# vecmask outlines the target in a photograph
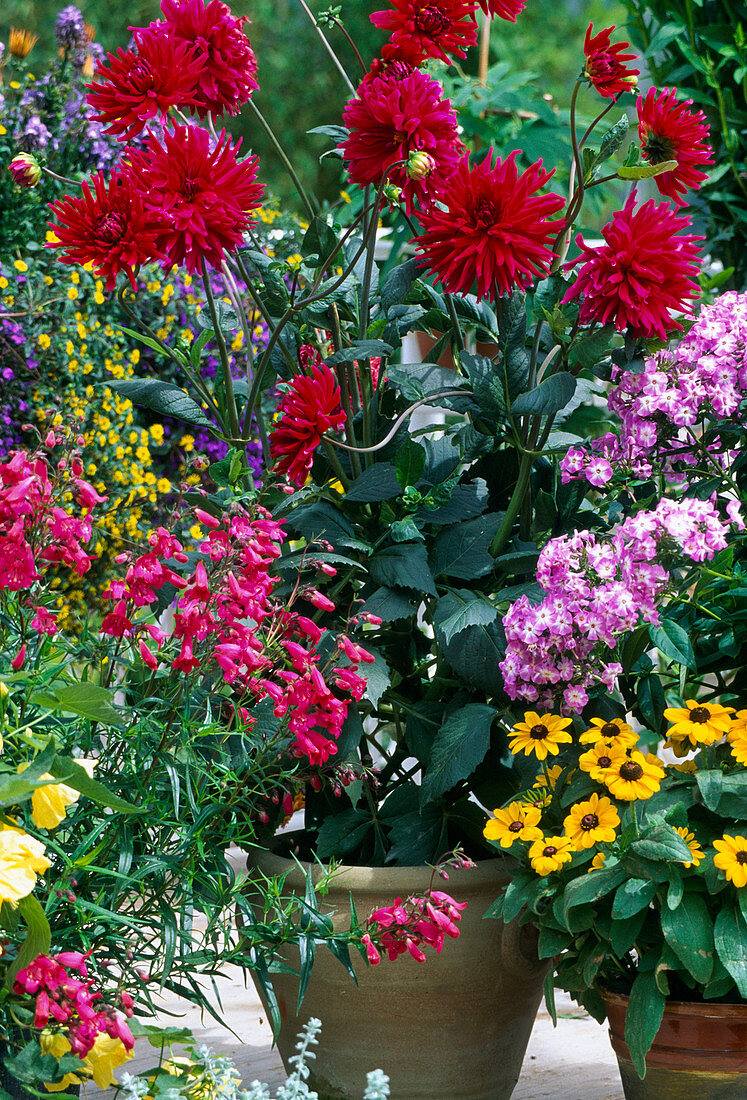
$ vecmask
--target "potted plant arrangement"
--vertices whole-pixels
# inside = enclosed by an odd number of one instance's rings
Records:
[[[655,660],[711,674],[742,648],[736,625],[728,636],[692,588],[705,583],[737,588],[719,565],[730,527],[740,525],[738,476],[722,458],[742,439],[736,404],[693,388],[694,425],[711,413],[720,422],[681,441],[675,369],[663,349],[700,297],[698,246],[682,197],[705,181],[712,158],[705,118],[669,89],[636,97],[637,68],[611,28],[586,34],[568,113],[569,163],[553,171],[517,151],[463,148],[456,109],[431,73],[477,42],[476,3],[444,0],[423,18],[416,3],[400,0],[371,18],[389,35],[331,134],[356,200],[346,226],[318,207],[274,138],[310,220],[296,265],[279,262],[253,240],[251,214],[261,199],[257,158],[244,156],[212,122],[245,106],[267,127],[254,102],[257,66],[241,24],[222,3],[195,0],[180,10],[164,0],[162,20],[136,32],[134,47],[103,60],[88,93],[100,121],[124,145],[120,167],[54,204],[56,244],[66,264],[91,263],[138,327],[142,263],[182,264],[205,285],[204,330],[188,349],[141,325],[140,341],[169,360],[175,383],[154,376],[117,382],[113,388],[137,404],[199,423],[231,446],[200,495],[201,523],[221,525],[238,502],[258,498],[245,450],[272,394],[280,400],[266,427],[272,468],[262,482],[260,504],[292,535],[273,559],[273,596],[306,603],[301,637],[285,643],[284,683],[305,682],[288,709],[235,638],[219,649],[224,681],[288,718],[296,767],[250,811],[255,837],[268,841],[298,796],[305,798],[305,831],[293,853],[414,879],[358,928],[371,962],[399,928],[390,955],[404,954],[417,982],[439,981],[439,967],[417,968],[422,941],[439,946],[475,916],[481,942],[478,971],[495,960],[523,993],[525,1013],[512,1037],[493,1009],[500,978],[492,978],[479,1031],[487,1075],[472,1074],[474,1098],[510,1096],[540,996],[543,965],[531,948],[531,932],[481,921],[488,897],[461,910],[463,882],[439,861],[443,852],[464,851],[470,861],[494,854],[484,836],[484,808],[509,804],[536,779],[508,742],[520,700],[537,707],[537,721],[521,732],[530,748],[544,713],[555,706],[557,743],[566,743],[570,716],[593,710],[602,724],[629,714],[658,734],[664,706],[685,673],[663,676]],[[229,361],[227,335],[256,309],[268,325],[268,343],[237,381]],[[603,186],[633,185],[593,246],[572,233]],[[319,971],[310,973],[317,923],[309,916],[294,995],[283,994],[280,1012],[292,1022],[301,995],[309,1012]],[[382,212],[390,211],[416,254],[379,271],[374,254]],[[402,338],[415,328],[444,333],[429,365],[401,363]],[[409,1017],[378,1024],[376,1043],[411,1045],[423,996]],[[446,1095],[454,1084],[447,1065],[441,1077],[408,1084],[408,1096]],[[502,856],[485,862],[494,892],[523,873]],[[437,1067],[445,1045],[458,1051],[463,1040],[425,1022]],[[206,57],[188,43],[186,11],[216,47]],[[333,1039],[326,1025],[315,1068],[330,1083]],[[514,21],[525,5],[484,0],[487,15]],[[310,652],[333,663],[324,691],[309,668]],[[650,178],[666,201],[639,204],[635,183]],[[431,879],[434,864],[451,877],[454,894],[439,900]],[[348,986],[346,1025],[356,1002],[372,1032],[363,992]],[[201,371],[208,345],[218,350],[221,368],[214,381]],[[637,379],[669,395],[652,412]],[[580,580],[572,602],[564,604],[565,580],[573,570]],[[391,1001],[391,974],[367,973]],[[629,141],[626,101],[637,114],[638,140]],[[453,349],[454,371],[434,365],[446,345]],[[473,338],[498,349],[491,358],[469,351]],[[156,115],[166,124],[163,135],[142,132]],[[226,296],[215,294],[211,271],[225,278]],[[344,1096],[358,1088],[337,1078],[333,1087]],[[177,661],[198,662],[184,642]],[[622,420],[624,430],[586,442]],[[601,600],[604,622],[587,631]],[[312,866],[301,876],[304,890],[314,887]],[[586,94],[593,105],[588,120],[579,115]],[[672,556],[670,570],[654,561],[658,552]],[[185,119],[185,110],[207,120],[207,128]],[[619,396],[603,400],[611,375]],[[474,990],[460,962],[463,990]],[[322,691],[325,707],[307,706]]]

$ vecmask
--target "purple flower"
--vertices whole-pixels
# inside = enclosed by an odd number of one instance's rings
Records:
[[[55,24],[55,37],[60,48],[70,51],[84,48],[88,41],[83,16],[80,10],[73,5],[67,5],[58,15]]]

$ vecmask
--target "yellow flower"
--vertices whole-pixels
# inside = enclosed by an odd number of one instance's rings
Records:
[[[734,716],[732,728],[727,733],[726,738],[731,748],[732,754],[738,763],[743,765],[747,765],[747,710],[740,710]]]
[[[617,742],[625,749],[637,744],[638,736],[630,726],[620,718],[616,718],[609,720],[598,718],[591,718],[591,727],[580,736],[579,740],[581,744],[594,744],[603,739],[610,744]]]
[[[680,835],[685,841],[690,849],[693,858],[691,862],[683,864],[686,869],[692,866],[698,867],[703,858],[703,850],[696,838],[694,834],[684,827],[675,827],[674,831]]]
[[[714,840],[713,845],[718,853],[714,858],[714,865],[725,873],[726,878],[738,888],[742,888],[747,885],[747,837],[741,836],[733,836],[726,834],[719,840]]]
[[[652,754],[643,755],[640,751],[634,750],[628,756],[616,761],[606,774],[603,781],[615,798],[625,801],[631,801],[650,798],[660,787],[661,780],[665,774],[665,769],[660,760]]]
[[[617,742],[611,743],[605,740],[599,740],[579,758],[579,766],[581,770],[587,772],[595,782],[604,783],[609,770],[626,759],[625,751]]]
[[[78,297],[78,291],[76,287],[73,286],[68,289],[67,294],[68,299],[72,300],[76,300]]]
[[[550,804],[552,792],[554,791],[558,780],[563,771],[563,766],[558,764],[547,768],[547,774],[541,771],[531,789],[538,792],[537,796],[532,795],[531,792],[527,795],[534,804],[543,809]],[[572,771],[568,775],[568,781],[574,773]]]
[[[572,736],[565,730],[573,719],[552,715],[539,716],[536,712],[525,712],[524,721],[515,725],[509,746],[512,753],[516,754],[523,751],[527,756],[534,752],[538,760],[545,760],[549,754],[558,755],[560,743],[572,743]]]
[[[592,861],[586,873],[603,868],[606,858],[606,853],[602,852],[597,852],[594,856]]]
[[[695,761],[691,759],[675,765],[672,765],[672,769],[683,774],[694,774],[699,770]]]
[[[542,837],[534,842],[529,849],[529,856],[532,869],[540,876],[545,876],[556,870],[559,870],[562,865],[572,859],[573,851],[570,839],[564,836],[551,836],[549,837]]]
[[[28,271],[28,266],[23,260],[18,259],[15,260],[13,265],[16,270],[23,273]]]
[[[38,342],[40,347],[45,350],[49,348],[51,344],[51,338],[46,334],[40,334],[38,338]]]
[[[131,1050],[129,1053],[120,1039],[111,1037],[105,1033],[99,1033],[93,1047],[81,1062],[81,1067],[77,1074],[67,1073],[60,1082],[44,1085],[48,1092],[60,1092],[72,1085],[79,1085],[92,1077],[94,1082],[98,1088],[105,1089],[116,1083],[113,1071],[135,1056]],[[40,1036],[40,1048],[44,1054],[52,1054],[59,1063],[63,1056],[71,1051],[70,1043],[63,1034],[43,1031]]]
[[[14,904],[31,893],[35,887],[37,875],[43,874],[51,865],[51,861],[46,858],[44,845],[21,830],[10,826],[0,826],[0,902],[8,902]]]
[[[486,824],[483,832],[487,839],[500,842],[501,847],[508,848],[517,840],[528,842],[541,839],[542,831],[538,827],[541,815],[538,807],[515,801],[507,808],[493,810],[493,816]]]
[[[577,850],[589,849],[598,843],[612,843],[616,835],[616,829],[620,822],[619,813],[609,798],[593,793],[589,799],[573,805],[564,821],[564,832]]]
[[[672,748],[677,755],[683,755],[698,745],[711,745],[721,740],[731,727],[733,708],[724,707],[719,704],[700,704],[696,700],[688,699],[686,708],[666,708],[663,715],[673,724],[668,731],[667,746]]]

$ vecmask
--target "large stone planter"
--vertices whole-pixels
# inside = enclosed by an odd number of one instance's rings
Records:
[[[508,1100],[515,1087],[540,1000],[547,962],[538,960],[533,929],[482,917],[510,877],[504,859],[482,861],[475,870],[450,872],[449,882],[437,884],[468,905],[462,915],[460,938],[447,942],[440,956],[428,951],[428,962],[419,964],[407,955],[369,968],[356,952],[353,962],[358,980],[357,987],[340,963],[325,949],[318,950],[300,1014],[296,1014],[298,983],[296,976],[284,974],[272,976],[283,1023],[278,1045],[285,1064],[293,1053],[296,1032],[309,1017],[318,1017],[324,1024],[310,1083],[323,1100],[361,1100],[367,1071],[379,1068],[390,1076],[393,1100]],[[351,893],[361,922],[376,908],[429,887],[430,868],[362,868],[344,867],[321,905],[341,931],[349,926],[349,897]],[[287,873],[286,889],[303,894],[306,866],[264,852],[250,862],[268,876]],[[285,961],[298,968],[298,951],[284,955]]]
[[[624,1035],[628,997],[602,991],[608,1015],[610,1039],[617,1058],[626,1100],[740,1100],[747,1097],[747,1005],[673,1002],[667,1003],[661,1025],[646,1059],[647,1073],[641,1080],[633,1066]]]

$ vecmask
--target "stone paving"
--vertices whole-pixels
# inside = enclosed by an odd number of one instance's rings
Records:
[[[609,1044],[606,1027],[601,1027],[570,1001],[558,996],[559,1019],[556,1030],[543,1006],[540,1010],[519,1081],[512,1100],[624,1100],[615,1059]],[[174,997],[164,1000],[162,1022],[190,1026],[198,1037],[215,1051],[232,1056],[245,1085],[257,1078],[274,1087],[286,1080],[279,1056],[272,1048],[271,1033],[261,1005],[252,985],[245,986],[242,973],[236,968],[228,967],[225,980],[219,985],[226,1021],[236,1035],[209,1017],[201,1019],[199,1011]],[[131,1072],[152,1066],[154,1051],[140,1039],[136,1047],[136,1057],[125,1067]],[[110,1100],[113,1093],[87,1088],[88,1100]]]

